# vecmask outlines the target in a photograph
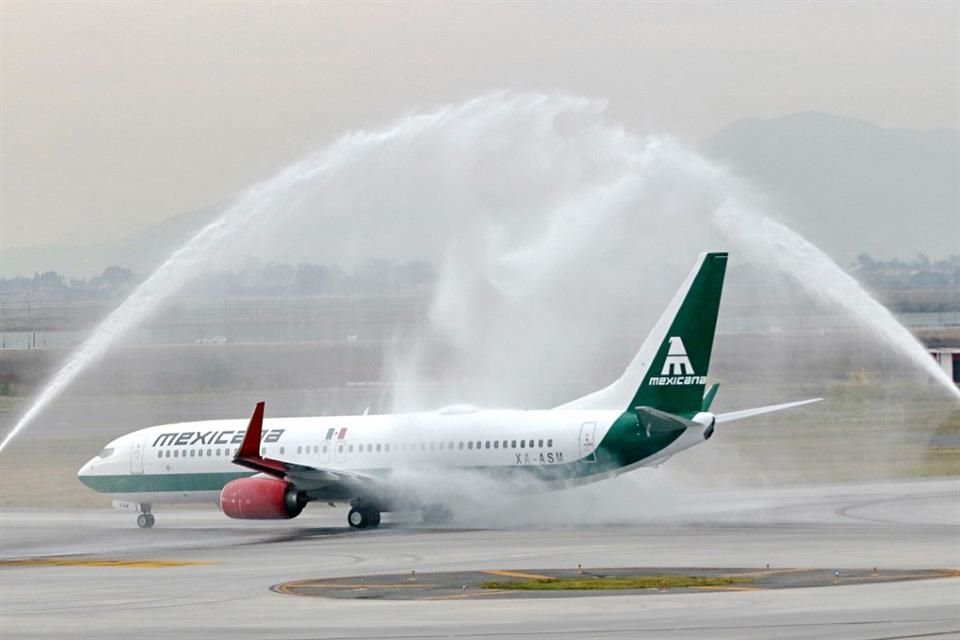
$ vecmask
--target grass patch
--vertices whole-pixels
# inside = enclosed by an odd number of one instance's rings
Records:
[[[619,576],[605,577],[583,576],[568,578],[535,579],[529,580],[486,581],[480,584],[482,589],[503,590],[547,591],[552,590],[612,590],[635,589],[660,589],[706,587],[718,587],[745,584],[753,580],[749,577],[713,576],[690,576],[654,575],[652,576]]]

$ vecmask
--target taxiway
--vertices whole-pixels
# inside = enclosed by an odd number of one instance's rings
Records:
[[[415,524],[389,523],[375,531],[349,531],[343,524],[343,510],[313,506],[293,522],[231,522],[216,511],[158,510],[155,530],[137,530],[129,515],[105,510],[0,510],[0,634],[4,638],[88,637],[93,638],[497,638],[883,638],[960,637],[960,577],[888,583],[748,591],[512,599],[455,598],[427,601],[392,601],[306,597],[277,593],[269,587],[287,581],[384,574],[589,567],[672,566],[713,568],[756,567],[815,569],[952,570],[960,569],[960,480],[929,480],[878,484],[833,485],[764,491],[711,493],[695,508],[662,515],[644,523],[510,529],[457,528],[427,529]]]

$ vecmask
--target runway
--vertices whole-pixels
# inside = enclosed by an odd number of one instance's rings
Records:
[[[809,569],[960,570],[960,480],[929,480],[878,484],[832,485],[762,491],[703,492],[705,498],[687,510],[680,509],[640,523],[490,529],[456,527],[429,529],[410,523],[389,523],[375,531],[349,531],[343,523],[344,510],[312,505],[301,518],[287,522],[231,522],[216,511],[157,510],[157,529],[136,530],[130,514],[101,510],[6,509],[0,512],[0,628],[3,638],[87,637],[92,638],[532,638],[838,638],[871,639],[960,637],[960,577],[888,583],[748,591],[512,599],[450,599],[427,601],[307,598],[270,591],[271,586],[290,581],[364,575],[589,567],[673,566],[714,568],[757,567]]]

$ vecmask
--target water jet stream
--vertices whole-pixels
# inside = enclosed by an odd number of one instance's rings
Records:
[[[275,211],[296,185],[326,177],[351,155],[394,138],[412,134],[444,116],[444,110],[431,115],[406,118],[396,127],[377,133],[355,133],[346,135],[323,152],[312,155],[282,171],[272,178],[251,188],[213,222],[209,224],[173,254],[94,330],[92,334],[72,355],[37,397],[30,407],[0,443],[0,452],[55,399],[92,363],[103,356],[113,345],[156,310],[160,304],[181,289],[183,285],[196,275],[213,256],[259,218]]]
[[[926,373],[959,401],[960,389],[936,363],[919,340],[897,321],[893,314],[865,291],[857,282],[822,251],[797,233],[776,221],[740,211],[735,206],[724,206],[716,212],[715,219],[719,227],[740,245],[744,252],[765,263],[775,264],[811,295],[844,309],[861,321],[862,325],[887,346],[900,354]]]

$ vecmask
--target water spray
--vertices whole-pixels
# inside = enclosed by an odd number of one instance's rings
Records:
[[[891,312],[869,295],[857,282],[822,251],[797,233],[778,222],[728,204],[717,211],[715,220],[719,227],[733,239],[744,252],[754,259],[781,269],[809,294],[846,310],[886,346],[896,351],[930,376],[955,398],[960,400],[960,389],[935,362],[929,355],[922,343],[897,321]]]
[[[642,326],[637,294],[654,288],[663,280],[655,270],[682,254],[684,258],[733,240],[738,250],[790,275],[808,292],[853,315],[876,336],[959,398],[960,393],[912,336],[835,263],[798,234],[743,205],[738,183],[723,171],[667,138],[635,135],[604,119],[604,102],[575,97],[499,93],[401,119],[380,131],[352,133],[244,193],[214,221],[181,247],[149,277],[71,355],[0,444],[0,452],[82,373],[200,272],[269,250],[282,259],[346,264],[364,256],[431,259],[442,267],[430,309],[430,325],[491,387],[476,394],[502,402],[527,402],[503,371],[517,378],[540,379],[545,369],[565,373],[582,369],[583,356],[620,329],[624,317]]]

